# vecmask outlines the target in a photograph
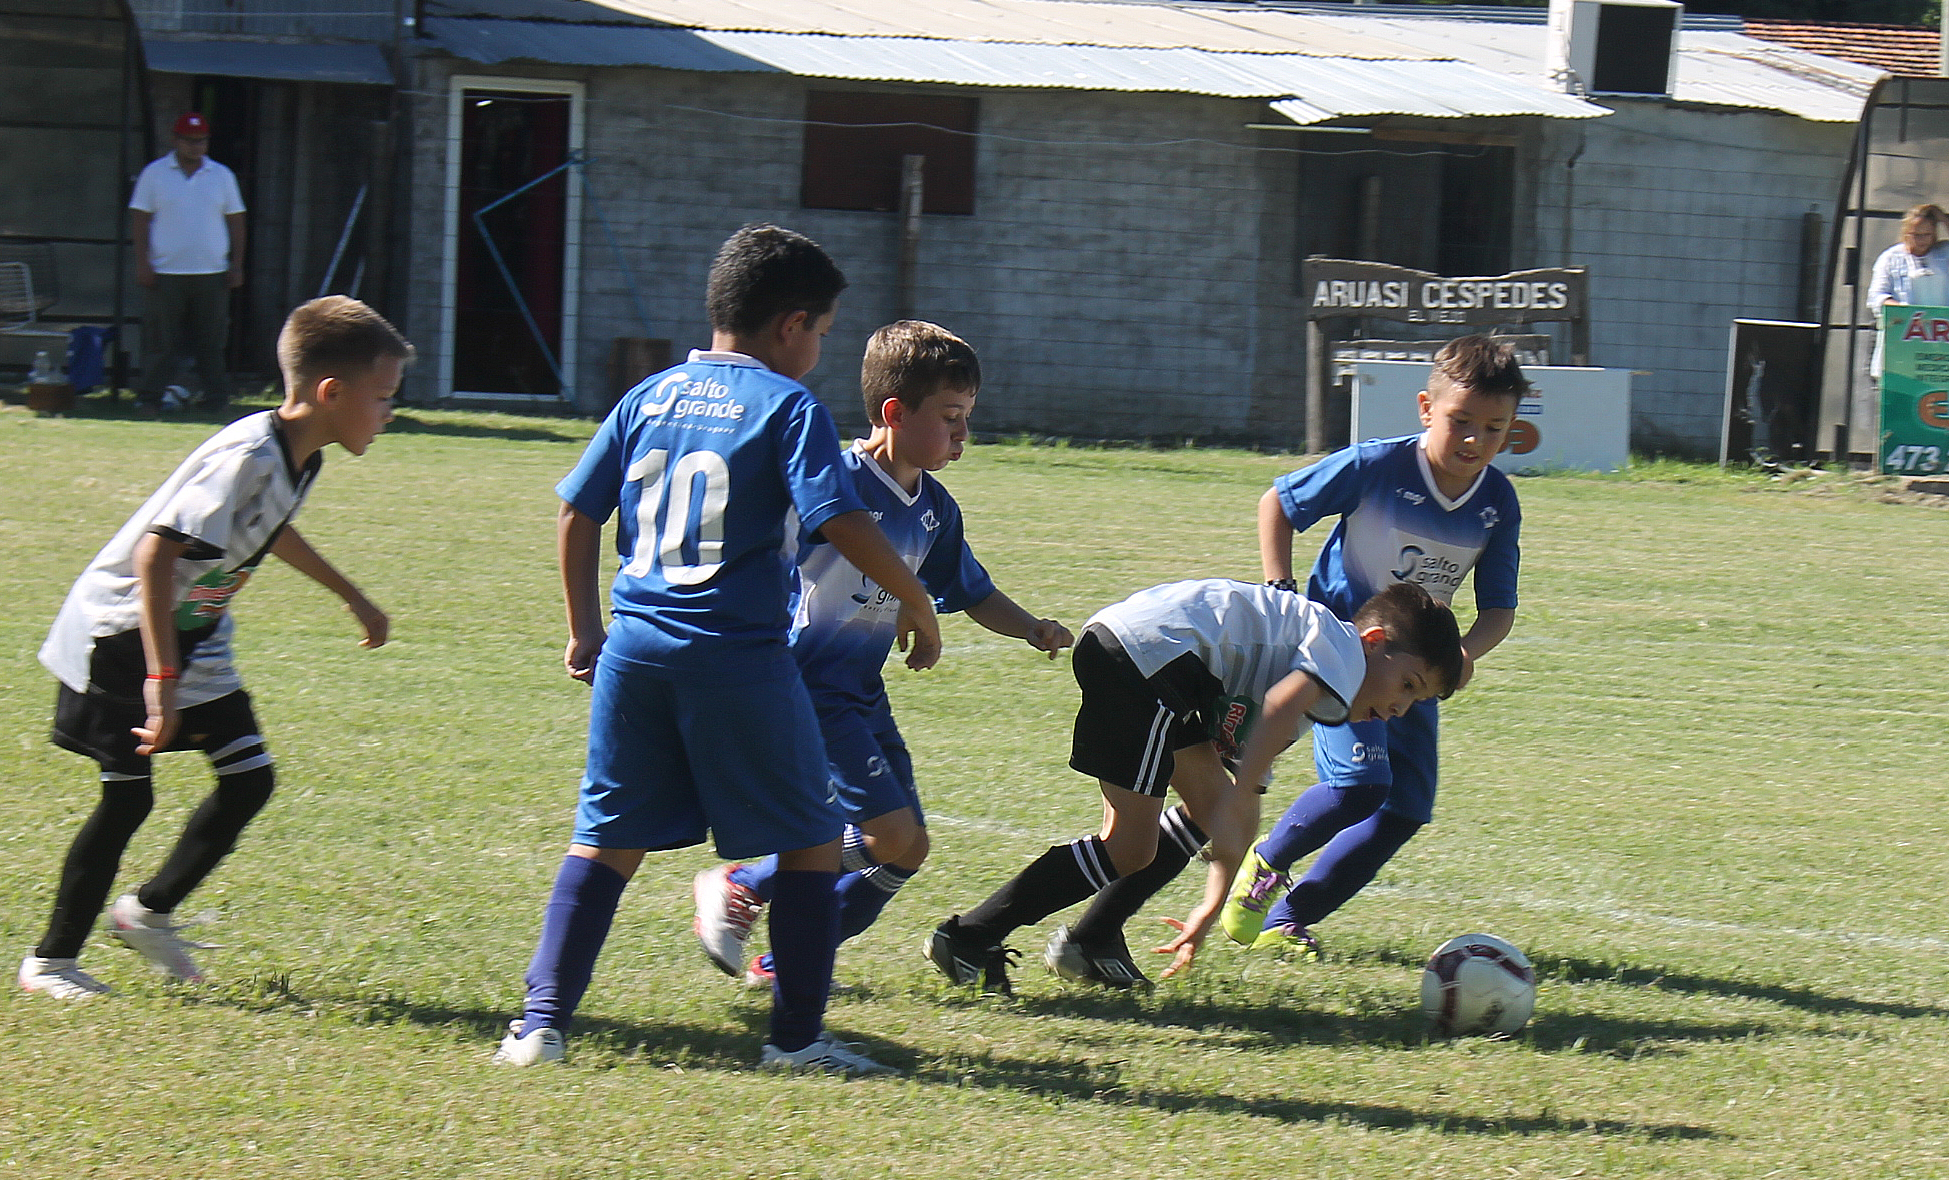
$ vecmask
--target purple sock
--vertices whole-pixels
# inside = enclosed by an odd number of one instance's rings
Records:
[[[787,1053],[799,1050],[820,1037],[838,939],[838,897],[835,887],[838,874],[829,872],[777,870],[773,875],[773,899],[768,911],[768,924],[775,974],[769,1043]]]
[[[762,901],[769,903],[773,899],[776,875],[778,871],[778,858],[774,855],[752,864],[741,865],[728,875],[731,880],[751,890]]]
[[[1257,847],[1258,854],[1276,870],[1284,872],[1300,859],[1325,845],[1343,830],[1372,816],[1386,800],[1388,785],[1373,783],[1334,784],[1322,783],[1309,788],[1287,810]]]
[[[1422,826],[1417,822],[1383,811],[1335,836],[1297,884],[1267,912],[1266,927],[1282,924],[1309,927],[1325,918],[1357,894]]]
[[[610,867],[592,859],[572,855],[564,858],[544,913],[543,931],[526,975],[527,997],[523,1018],[527,1030],[543,1027],[566,1029],[588,985],[626,883],[625,877]]]

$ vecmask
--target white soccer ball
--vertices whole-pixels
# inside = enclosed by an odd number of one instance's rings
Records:
[[[1440,1036],[1514,1034],[1525,1026],[1533,1011],[1537,986],[1531,962],[1517,946],[1485,932],[1454,937],[1440,946],[1429,959],[1422,975],[1422,1009]]]

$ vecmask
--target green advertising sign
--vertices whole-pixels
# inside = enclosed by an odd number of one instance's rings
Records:
[[[1882,328],[1881,429],[1880,470],[1887,474],[1924,474],[1949,470],[1949,308],[1920,306],[1884,305]]]

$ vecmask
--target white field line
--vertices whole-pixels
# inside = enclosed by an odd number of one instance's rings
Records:
[[[1544,897],[1529,893],[1483,894],[1476,899],[1488,903],[1546,911],[1575,913],[1620,924],[1635,924],[1673,929],[1761,937],[1781,937],[1913,951],[1938,952],[1949,950],[1949,939],[1878,934],[1867,932],[1760,926],[1656,913],[1620,905],[1607,899],[1583,901]],[[928,813],[928,823],[982,832],[1027,841],[1055,840],[1047,834],[991,821]],[[1364,892],[1442,901],[1445,896],[1411,885],[1372,885]]]

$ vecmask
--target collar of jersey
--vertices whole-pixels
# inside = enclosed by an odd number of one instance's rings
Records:
[[[692,349],[689,354],[687,363],[721,363],[754,368],[765,368],[762,362],[746,354],[733,351],[721,351]]]
[[[1467,503],[1481,486],[1489,469],[1487,465],[1479,472],[1475,481],[1459,496],[1452,500],[1443,495],[1439,489],[1427,457],[1425,432],[1418,439],[1414,449],[1418,466],[1427,488],[1432,497],[1443,510],[1452,511]]]
[[[851,448],[853,452],[861,457],[864,466],[870,469],[891,492],[898,497],[904,506],[910,507],[917,502],[926,485],[928,473],[923,471],[913,494],[909,495],[890,474],[886,472],[866,448],[863,440],[856,439]]]

